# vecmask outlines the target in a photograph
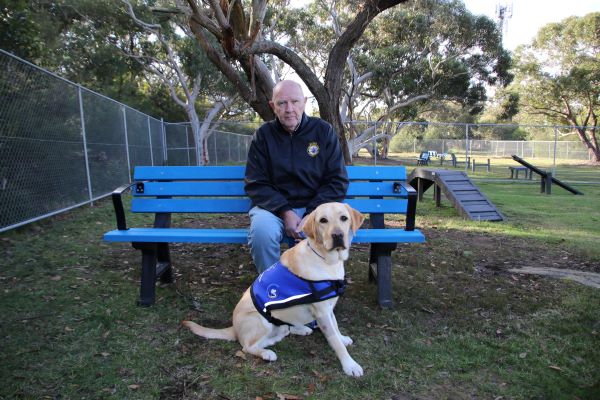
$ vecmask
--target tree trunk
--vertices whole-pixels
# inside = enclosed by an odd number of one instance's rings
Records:
[[[215,0],[210,2],[211,12],[200,8],[194,0],[187,0],[192,12],[189,25],[199,44],[210,60],[225,76],[233,85],[242,98],[265,120],[272,120],[275,116],[268,104],[274,83],[271,77],[265,73],[262,63],[257,57],[258,54],[274,54],[293,68],[315,97],[319,106],[321,118],[331,123],[338,135],[345,160],[347,164],[351,163],[351,158],[340,113],[340,102],[343,76],[346,60],[352,47],[360,38],[371,21],[384,10],[409,0],[371,0],[364,2],[354,19],[347,27],[336,42],[329,55],[328,63],[323,85],[316,75],[293,50],[279,44],[262,39],[260,35],[254,36],[234,37],[232,32],[236,31],[235,20],[225,16],[220,6],[233,6],[234,2],[219,3]],[[260,28],[264,14],[253,12],[254,23]],[[237,66],[241,66],[248,81],[241,79]],[[208,40],[206,33],[213,35],[218,42]],[[264,6],[266,3],[260,1],[255,4]],[[215,47],[217,42],[221,45],[219,50]]]
[[[200,121],[194,106],[187,106],[185,109],[188,116],[193,134],[195,145],[196,165],[202,166],[207,165],[209,161],[208,157],[208,153],[205,144],[205,138],[203,138],[203,134],[200,127]]]

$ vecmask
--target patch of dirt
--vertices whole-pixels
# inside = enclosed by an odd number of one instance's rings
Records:
[[[569,274],[574,282],[599,282],[600,276],[600,263],[585,259],[558,245],[544,247],[538,242],[517,237],[477,232],[467,232],[455,230],[439,229],[434,226],[429,227],[421,227],[428,241],[442,257],[452,257],[452,255],[467,253],[472,259],[475,270],[481,273],[504,273],[509,274],[522,273],[556,277],[565,277]],[[558,271],[564,271],[560,275]]]
[[[538,267],[523,267],[525,268],[511,269],[508,271],[521,274],[529,274],[547,276],[574,281],[581,284],[597,288],[600,288],[600,274],[596,273],[575,270]]]

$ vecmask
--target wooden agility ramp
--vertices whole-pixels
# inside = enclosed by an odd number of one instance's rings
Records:
[[[438,169],[417,168],[412,171],[407,180],[415,189],[417,189],[419,200],[422,200],[423,193],[432,186],[434,187],[434,196],[437,206],[440,206],[442,192],[462,216],[471,220],[482,221],[501,221],[505,218],[494,205],[479,189],[469,178],[464,172],[458,171]]]

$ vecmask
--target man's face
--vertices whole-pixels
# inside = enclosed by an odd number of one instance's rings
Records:
[[[289,132],[293,132],[300,122],[306,103],[306,98],[304,96],[300,87],[292,83],[285,83],[275,91],[273,96],[273,100],[269,102],[270,106],[271,106],[283,127]]]

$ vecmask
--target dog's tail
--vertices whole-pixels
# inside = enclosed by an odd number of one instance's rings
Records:
[[[219,329],[207,328],[199,325],[191,321],[183,320],[182,325],[188,328],[193,333],[199,336],[209,339],[217,339],[233,341],[237,340],[237,338],[233,326],[227,328]]]

